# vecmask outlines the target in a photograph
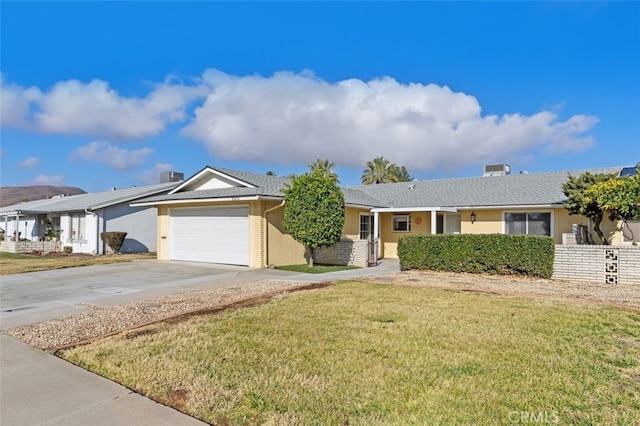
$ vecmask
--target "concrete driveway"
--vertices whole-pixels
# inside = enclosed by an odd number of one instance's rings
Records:
[[[197,263],[148,260],[55,270],[12,275],[0,277],[0,324],[3,329],[59,317],[65,315],[76,313],[85,309],[82,304],[110,305],[145,299],[162,295],[195,290],[202,288],[212,288],[212,283],[224,281],[235,278],[244,272],[259,271],[243,267]]]

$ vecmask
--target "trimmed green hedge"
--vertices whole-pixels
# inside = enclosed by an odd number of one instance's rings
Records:
[[[553,272],[553,265],[555,250],[554,240],[550,237],[530,235],[476,234],[465,234],[461,235],[413,235],[405,236],[399,239],[397,249],[401,270],[416,269],[425,269],[442,271],[475,273],[514,274],[544,277],[549,279]]]

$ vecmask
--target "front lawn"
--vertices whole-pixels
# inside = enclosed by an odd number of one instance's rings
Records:
[[[640,424],[640,316],[617,308],[585,303],[573,303],[354,282],[346,282],[322,289],[290,294],[260,306],[230,310],[222,314],[197,317],[178,323],[160,323],[63,352],[64,358],[121,383],[149,397],[174,406],[211,424],[365,424],[513,424],[534,418],[562,424]]]
[[[157,254],[153,253],[128,254],[95,256],[87,255],[66,255],[58,253],[44,256],[17,254],[0,252],[0,275],[7,275],[30,272],[85,266],[116,263],[144,259],[155,259]]]
[[[30,256],[22,254],[17,253],[3,252],[0,251],[0,259],[28,259]]]
[[[318,274],[323,273],[354,269],[358,269],[358,266],[349,266],[331,265],[327,265],[317,264],[310,268],[307,264],[301,264],[297,265],[291,265],[279,266],[275,269],[304,273]]]

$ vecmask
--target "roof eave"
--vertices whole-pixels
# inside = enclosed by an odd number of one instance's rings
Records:
[[[377,213],[387,213],[392,212],[401,213],[399,212],[405,213],[419,211],[438,211],[454,213],[458,211],[456,207],[445,207],[437,206],[427,207],[417,206],[415,207],[393,207],[375,208],[371,209],[372,212]]]
[[[260,199],[283,199],[276,197],[267,197],[255,195],[249,196],[222,197],[218,198],[202,198],[180,199],[162,200],[143,202],[129,204],[132,207],[151,207],[161,205],[183,204],[208,203],[213,203],[235,201],[254,201]]]

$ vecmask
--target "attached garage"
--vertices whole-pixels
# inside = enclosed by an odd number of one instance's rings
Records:
[[[217,263],[239,265],[249,265],[249,231],[248,206],[232,206],[230,207],[174,208],[169,210],[169,228],[170,260],[178,260]]]

